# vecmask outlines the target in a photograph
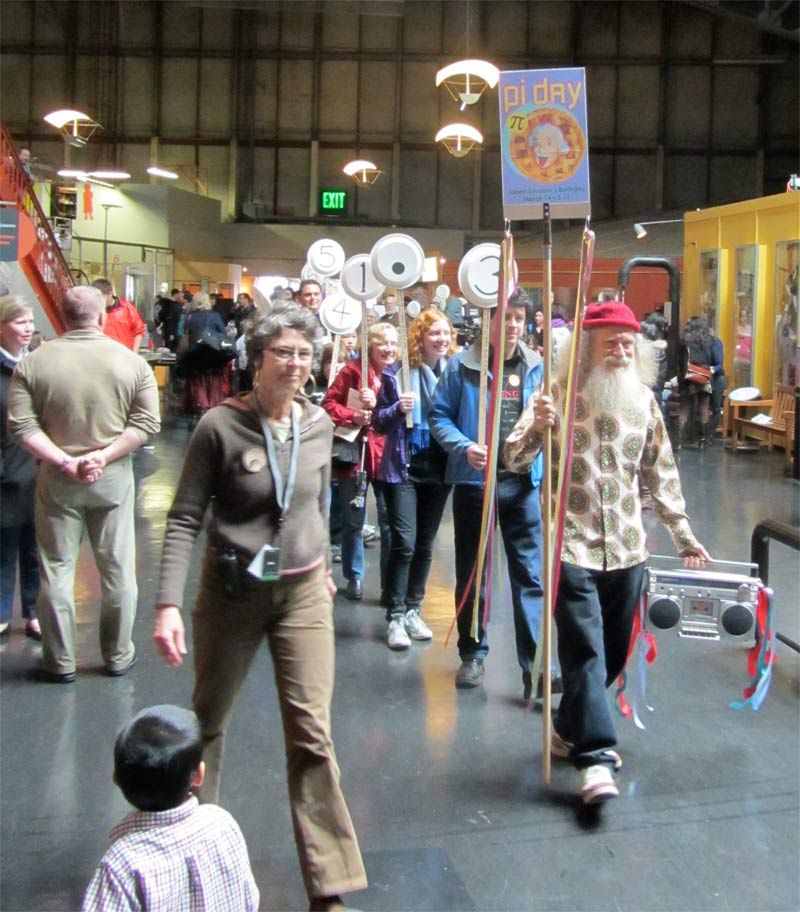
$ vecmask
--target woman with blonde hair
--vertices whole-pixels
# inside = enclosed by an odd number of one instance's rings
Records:
[[[355,447],[343,447],[334,437],[333,476],[337,482],[343,525],[341,544],[342,571],[347,582],[343,595],[356,602],[363,596],[364,548],[362,534],[366,513],[366,492],[361,473],[362,456],[366,480],[373,483],[380,534],[380,556],[381,600],[385,599],[387,569],[390,547],[390,531],[383,498],[383,486],[376,482],[376,474],[383,455],[384,436],[371,427],[372,416],[381,387],[383,370],[398,359],[398,331],[388,323],[375,323],[368,329],[368,375],[365,383],[362,379],[361,360],[353,360],[341,368],[321,403],[336,427],[360,427]]]
[[[37,463],[34,457],[15,443],[6,429],[8,392],[14,370],[27,351],[34,332],[33,310],[23,297],[7,295],[0,297],[0,452],[0,498],[3,504],[0,519],[0,636],[8,633],[12,616],[17,568],[19,563],[21,607],[26,636],[40,641],[41,633],[35,610],[40,585],[34,521],[34,510]]]
[[[387,435],[377,477],[383,484],[392,542],[387,579],[387,641],[390,649],[408,649],[411,640],[431,640],[432,632],[420,615],[436,537],[450,489],[444,482],[446,454],[430,434],[427,418],[437,381],[447,360],[455,351],[455,332],[447,317],[437,309],[425,309],[411,324],[408,331],[408,350],[410,367],[409,389],[401,390],[398,363],[386,368],[373,420],[374,427]],[[408,429],[406,419],[411,412],[414,427]]]

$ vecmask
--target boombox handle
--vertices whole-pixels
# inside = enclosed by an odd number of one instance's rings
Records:
[[[759,575],[759,567],[757,563],[749,562],[742,562],[719,560],[713,560],[708,566],[723,565],[729,567],[733,567],[741,569],[746,569],[749,575],[757,578]],[[654,561],[679,564],[683,570],[701,569],[699,568],[687,568],[683,567],[683,558],[669,555],[663,555],[651,554],[648,564]]]

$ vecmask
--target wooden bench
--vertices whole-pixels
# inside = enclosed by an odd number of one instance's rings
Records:
[[[769,445],[773,445],[773,438],[777,437],[783,446],[787,463],[791,463],[793,443],[795,403],[795,389],[789,385],[777,384],[772,399],[760,399],[738,402],[728,402],[732,427],[732,450],[735,452],[741,443],[740,434],[745,435],[749,432],[764,434]],[[762,414],[769,408],[769,416],[767,421],[754,420],[754,416],[747,417],[741,414],[744,409],[759,409]]]

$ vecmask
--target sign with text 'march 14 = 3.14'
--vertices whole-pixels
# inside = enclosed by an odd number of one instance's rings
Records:
[[[582,218],[590,215],[589,154],[587,123],[585,70],[581,68],[560,68],[548,70],[507,71],[500,74],[499,99],[503,202],[504,217],[512,220],[543,219],[543,205],[549,202],[552,218]]]

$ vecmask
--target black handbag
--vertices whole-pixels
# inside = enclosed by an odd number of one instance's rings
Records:
[[[188,352],[193,353],[204,350],[211,350],[227,357],[233,357],[234,353],[234,344],[232,340],[228,338],[227,334],[205,327],[200,334],[191,344]]]
[[[343,438],[334,436],[332,448],[332,467],[339,469],[348,469],[358,464],[361,458],[360,449],[360,443],[358,439],[350,441]]]

